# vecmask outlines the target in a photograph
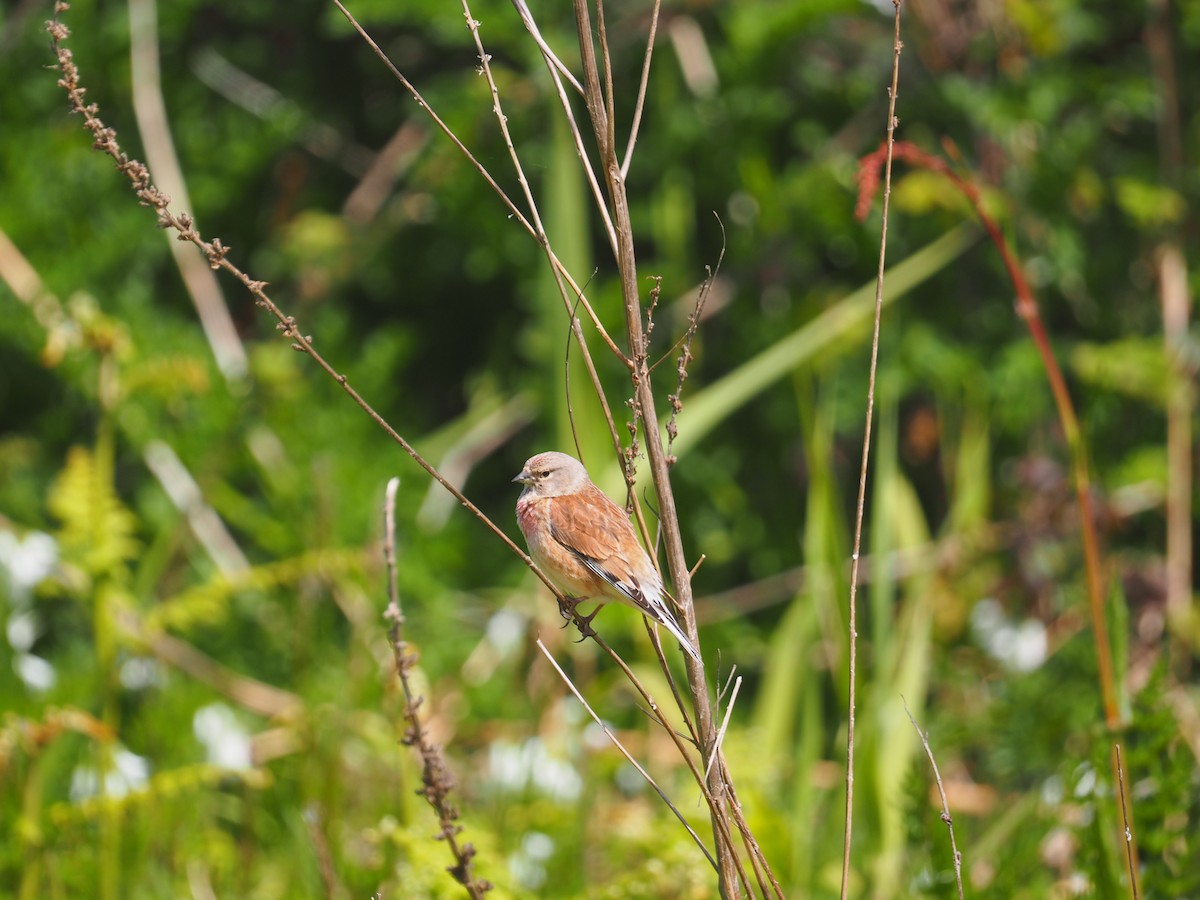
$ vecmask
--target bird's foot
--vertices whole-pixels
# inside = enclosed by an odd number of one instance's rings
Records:
[[[564,598],[559,605],[560,612],[565,619],[564,628],[572,622],[576,623],[582,636],[577,643],[581,642],[588,637],[597,637],[596,632],[591,628],[591,623],[600,610],[599,605],[592,613],[585,615],[578,612],[578,604],[587,598]]]
[[[588,637],[597,637],[596,633],[591,626],[591,623],[598,613],[600,608],[598,607],[590,614],[585,616],[576,612],[577,619],[577,623],[581,636],[579,643]]]

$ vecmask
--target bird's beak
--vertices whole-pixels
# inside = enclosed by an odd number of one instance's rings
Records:
[[[512,483],[517,483],[528,484],[533,480],[527,468],[522,470],[520,473],[512,479]]]

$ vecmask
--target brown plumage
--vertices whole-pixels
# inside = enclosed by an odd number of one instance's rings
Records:
[[[700,658],[665,602],[662,580],[639,542],[626,513],[592,483],[582,463],[563,453],[549,451],[530,458],[514,481],[525,485],[516,505],[517,519],[535,563],[568,598],[577,601],[587,599],[616,600],[632,606],[667,629],[694,659]]]

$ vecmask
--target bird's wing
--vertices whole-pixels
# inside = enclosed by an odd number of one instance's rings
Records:
[[[550,535],[570,552],[593,573],[613,586],[644,614],[666,627],[689,655],[698,660],[700,656],[676,621],[674,615],[661,596],[661,584],[657,578],[648,592],[635,574],[635,561],[645,554],[624,511],[594,485],[589,485],[575,494],[554,498],[549,508]]]
[[[551,535],[592,571],[640,605],[644,604],[629,554],[643,553],[625,513],[594,485],[589,485],[575,494],[554,498],[550,506],[549,522]]]

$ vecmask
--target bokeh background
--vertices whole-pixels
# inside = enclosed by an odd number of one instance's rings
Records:
[[[713,874],[675,820],[588,718],[534,647],[538,636],[702,833],[706,819],[672,749],[607,659],[564,629],[547,590],[286,340],[236,283],[183,259],[67,110],[43,27],[49,4],[25,0],[0,6],[0,881],[0,893],[24,897],[459,897],[408,747],[383,619],[382,502],[385,480],[399,475],[400,591],[432,735],[445,745],[478,872],[504,897],[710,897]],[[1195,261],[1200,11],[1194,4],[912,0],[905,5],[898,135],[936,154],[950,141],[1023,260],[1078,409],[1090,458],[1124,728],[1105,731],[1067,450],[1049,389],[999,258],[945,180],[898,165],[887,249],[898,275],[886,290],[860,620],[855,897],[941,897],[954,893],[950,851],[924,755],[901,699],[928,731],[949,795],[969,893],[976,897],[1129,896],[1108,755],[1122,742],[1144,897],[1200,896],[1200,714],[1191,568],[1196,330],[1184,312],[1164,315],[1163,260]],[[891,3],[666,2],[630,181],[642,283],[662,278],[654,338],[659,399],[676,390],[672,354],[707,271],[715,271],[684,390],[673,476],[689,556],[706,558],[695,579],[703,648],[713,678],[744,677],[725,746],[747,813],[789,897],[836,897],[840,870],[845,736],[847,567],[864,416],[879,212],[855,219],[857,160],[882,140],[892,59]],[[621,481],[598,406],[567,347],[567,319],[538,247],[330,4],[82,2],[64,16],[89,99],[173,197],[172,152],[201,232],[220,239],[384,417],[515,538],[513,475],[532,452],[573,447],[564,386],[567,377],[582,451],[597,480],[618,497]],[[514,138],[554,243],[614,335],[623,333],[618,282],[543,66],[509,3],[474,2]],[[361,0],[351,10],[507,192],[520,195],[460,7],[442,2]],[[648,3],[606,3],[622,129],[628,127],[649,24]],[[596,626],[658,693],[666,690],[637,616],[614,608]],[[530,2],[546,37],[572,67],[578,55],[568,6]],[[628,422],[626,373],[589,334],[611,407]],[[210,342],[196,315],[197,295],[228,309],[232,329]]]

